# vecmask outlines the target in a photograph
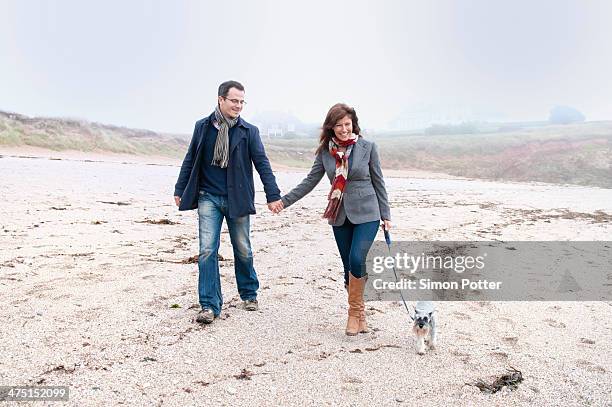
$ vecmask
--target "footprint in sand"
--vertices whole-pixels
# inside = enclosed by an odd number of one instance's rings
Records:
[[[490,352],[489,355],[494,358],[500,361],[507,361],[509,357],[507,353],[503,352]]]
[[[64,299],[72,298],[72,295],[68,294],[64,294],[51,298],[55,301],[58,301]]]
[[[484,309],[489,309],[494,308],[494,305],[489,301],[479,301],[471,303],[470,308],[473,311],[481,311]]]
[[[501,339],[505,342],[513,346],[517,344],[518,342],[518,337],[505,337]]]
[[[597,365],[595,365],[592,363],[588,361],[580,359],[579,359],[575,361],[576,366],[582,368],[586,368],[586,370],[593,372],[602,373],[606,373],[606,369],[601,366]]]
[[[472,334],[467,332],[461,331],[457,331],[456,334],[459,339],[461,339],[471,342],[475,341],[472,338]]]
[[[461,352],[458,350],[451,350],[451,355],[452,355],[459,358],[462,362],[466,363],[469,362],[471,357],[470,354],[465,353]]]
[[[548,319],[544,320],[549,326],[557,328],[564,328],[567,326],[563,323],[552,319]]]

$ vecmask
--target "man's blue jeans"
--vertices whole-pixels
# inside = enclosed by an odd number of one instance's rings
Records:
[[[217,317],[220,313],[223,302],[218,260],[218,251],[220,244],[220,234],[224,216],[228,226],[234,256],[234,264],[236,280],[239,294],[242,300],[256,299],[259,283],[253,265],[253,255],[250,243],[250,215],[232,219],[228,217],[227,197],[214,195],[204,192],[200,192],[198,204],[199,226],[199,255],[198,259],[199,277],[198,287],[199,301],[202,308],[211,308]]]

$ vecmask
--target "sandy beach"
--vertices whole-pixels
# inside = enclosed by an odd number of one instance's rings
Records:
[[[347,305],[341,276],[342,269],[330,226],[321,217],[329,184],[323,182],[307,197],[276,216],[267,210],[262,186],[256,176],[256,215],[251,218],[251,235],[260,287],[258,313],[243,310],[236,290],[231,245],[224,225],[220,252],[224,303],[223,317],[210,326],[196,325],[197,299],[197,218],[195,211],[179,213],[171,198],[179,167],[173,161],[160,161],[158,166],[119,157],[83,161],[84,157],[19,158],[33,152],[0,151],[1,235],[0,252],[0,383],[4,385],[69,385],[70,401],[61,405],[88,406],[128,405],[157,406],[218,405],[239,406],[262,405],[466,405],[528,405],[599,406],[612,404],[612,302],[439,302],[438,349],[422,356],[415,354],[408,318],[401,302],[372,302],[365,304],[372,332],[351,338],[344,335]],[[388,172],[387,182],[396,240],[611,240],[612,189],[532,183],[492,182],[438,175]],[[525,379],[517,388],[488,395],[470,384],[480,379],[490,382],[512,367],[521,371]],[[279,186],[286,193],[301,180],[305,172],[276,167]]]

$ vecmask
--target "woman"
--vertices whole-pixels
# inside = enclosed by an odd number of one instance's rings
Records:
[[[332,184],[324,217],[328,219],[333,228],[334,236],[343,262],[345,285],[348,291],[348,318],[346,328],[346,334],[351,336],[368,331],[365,319],[365,306],[363,298],[366,277],[365,258],[375,238],[381,219],[386,229],[391,229],[389,205],[376,145],[361,136],[355,109],[340,103],[331,107],[324,122],[314,163],[307,177],[296,187],[283,197],[278,210],[288,207],[310,192],[326,173]]]

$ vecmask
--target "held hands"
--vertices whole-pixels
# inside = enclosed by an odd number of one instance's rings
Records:
[[[277,200],[277,201],[269,203],[267,205],[270,211],[274,213],[278,213],[285,208],[281,200]],[[181,197],[177,196],[174,196],[174,198],[176,206],[179,206],[181,201]]]
[[[284,208],[284,206],[281,200],[276,200],[278,201],[271,202],[267,204],[269,210],[274,213],[276,214],[283,210]]]

